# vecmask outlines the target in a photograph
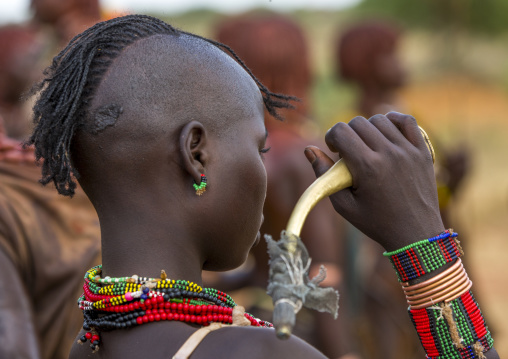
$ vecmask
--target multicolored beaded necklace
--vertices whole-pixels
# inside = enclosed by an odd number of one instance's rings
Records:
[[[89,340],[91,349],[95,352],[99,349],[100,341],[100,332],[104,331],[134,327],[155,321],[180,321],[205,326],[213,322],[228,324],[233,324],[232,312],[236,304],[230,296],[223,292],[212,288],[203,288],[192,282],[184,280],[174,280],[168,279],[165,272],[161,271],[161,278],[150,278],[137,276],[113,278],[109,277],[101,278],[102,265],[97,265],[86,272],[84,279],[84,293],[78,300],[78,306],[83,312],[84,320],[83,329],[87,332],[77,342],[82,344]],[[255,318],[246,312],[244,315],[250,322],[252,326],[274,328],[271,323]]]

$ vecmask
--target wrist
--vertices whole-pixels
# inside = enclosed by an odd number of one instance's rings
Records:
[[[493,348],[493,339],[483,317],[479,306],[470,290],[472,285],[462,265],[460,257],[463,253],[456,235],[452,230],[447,230],[438,235],[385,254],[389,257],[396,270],[409,306],[408,311],[428,358],[466,358],[477,359],[494,358],[497,354]]]
[[[435,236],[405,246],[396,250],[384,253],[383,255],[389,258],[392,265],[396,272],[399,282],[410,282],[424,276],[428,276],[432,272],[436,271],[459,258],[463,253],[457,234],[450,229],[442,232]]]
[[[385,243],[383,246],[387,252],[391,252],[404,247],[409,246],[415,243],[427,238],[431,238],[445,231],[445,228],[440,217],[433,222],[427,221],[419,223],[419,226],[404,226],[401,231],[398,232],[396,237],[392,236],[389,241],[384,241]]]

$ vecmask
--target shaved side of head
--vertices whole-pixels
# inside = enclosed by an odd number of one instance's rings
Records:
[[[111,114],[110,126],[114,127],[125,122],[129,123],[129,129],[132,133],[157,135],[159,131],[166,131],[180,127],[185,121],[198,120],[210,127],[212,131],[219,133],[228,130],[226,122],[238,120],[239,111],[248,111],[243,106],[246,98],[252,97],[253,90],[257,96],[256,100],[262,105],[262,98],[255,82],[232,58],[216,47],[199,39],[182,34],[178,36],[158,35],[138,41],[124,51],[105,74],[92,103],[86,132],[101,132],[105,130],[103,120],[109,109],[119,109]],[[247,112],[241,117],[249,117]],[[118,117],[118,123],[113,117]]]
[[[132,182],[145,183],[147,172],[156,177],[156,170],[162,170],[165,165],[164,155],[171,151],[178,151],[178,138],[181,128],[191,121],[200,121],[209,134],[226,141],[229,136],[234,136],[238,123],[254,118],[263,108],[263,100],[256,83],[240,65],[220,49],[198,38],[181,34],[177,36],[157,35],[141,40],[128,47],[112,64],[97,89],[84,128],[76,133],[71,152],[74,165],[82,176],[80,182],[92,200],[95,196],[93,189],[98,181],[111,192],[115,186],[127,179]],[[108,186],[106,180],[115,181]],[[160,166],[154,166],[154,162],[158,162]],[[110,172],[107,178],[103,175]]]
[[[76,185],[74,177],[79,177],[79,173],[70,158],[79,159],[87,147],[74,144],[76,133],[101,134],[115,126],[120,118],[127,119],[144,117],[146,127],[154,129],[161,119],[170,117],[174,125],[180,123],[178,119],[196,117],[204,121],[209,118],[210,130],[218,134],[228,118],[244,115],[223,111],[219,116],[217,111],[231,108],[245,100],[243,88],[235,88],[238,78],[250,77],[250,84],[254,83],[257,87],[256,96],[261,92],[263,102],[268,113],[280,119],[277,108],[290,108],[293,97],[271,92],[257,79],[238,56],[227,46],[217,42],[178,30],[158,19],[143,15],[128,15],[97,24],[77,36],[54,58],[51,66],[45,71],[46,77],[31,92],[39,96],[34,106],[34,131],[26,144],[35,146],[36,159],[42,161],[42,184],[53,182],[60,194],[72,196]],[[110,70],[113,62],[137,43],[154,37],[139,47],[147,47],[139,52],[139,57],[132,54],[130,62],[119,67],[125,71],[116,73]],[[221,90],[229,90],[229,95],[218,100],[213,97],[220,94]],[[116,79],[107,83],[105,79],[106,74]],[[99,95],[98,88],[103,82],[105,86]],[[130,132],[130,139],[134,141],[136,132]],[[149,144],[152,139],[148,136],[144,141]],[[82,153],[73,153],[79,147]],[[232,56],[239,65],[227,56]],[[166,127],[157,131],[166,131]]]

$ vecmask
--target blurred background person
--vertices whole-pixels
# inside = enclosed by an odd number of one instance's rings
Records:
[[[270,14],[247,15],[225,20],[217,28],[217,39],[232,48],[262,83],[273,91],[298,97],[302,100],[295,103],[295,110],[282,110],[285,121],[279,121],[266,114],[266,125],[268,136],[266,147],[270,149],[264,159],[268,177],[268,187],[264,210],[264,223],[260,231],[277,238],[286,227],[290,215],[301,194],[314,180],[302,151],[309,144],[321,145],[317,139],[318,127],[309,117],[310,100],[309,93],[312,82],[309,50],[302,29],[293,21],[286,17]],[[328,277],[322,285],[331,286],[337,289],[342,287],[343,270],[341,266],[342,254],[337,238],[345,227],[342,219],[336,214],[328,201],[322,201],[310,214],[303,228],[301,237],[306,244],[312,258],[311,277],[317,274],[320,266],[325,265],[328,271]],[[345,309],[336,321],[329,314],[305,311],[299,315],[295,332],[305,338],[329,357],[336,358],[349,352],[347,336],[343,329],[346,313]],[[248,287],[242,290],[245,294],[234,298],[246,298],[244,303],[252,313],[261,317],[271,317],[272,303],[266,292],[268,273],[268,258],[266,242],[262,240],[251,252],[254,265],[241,285]],[[342,291],[341,306],[345,305],[347,295]]]
[[[356,109],[359,114],[368,118],[379,113],[383,114],[393,110],[400,110],[403,106],[400,102],[397,92],[406,83],[407,77],[406,71],[402,65],[397,52],[400,32],[394,25],[378,21],[367,21],[352,26],[339,34],[337,43],[335,47],[336,70],[342,79],[355,85],[358,90],[358,97]]]
[[[411,113],[418,119],[420,124],[425,127],[426,118],[419,118],[400,97],[401,90],[407,83],[407,73],[398,53],[401,35],[401,30],[392,23],[376,20],[359,22],[339,34],[335,48],[336,70],[341,79],[355,85],[358,91],[356,114],[368,118],[379,113],[383,114],[393,110],[406,113]],[[433,140],[434,146],[437,152],[436,170],[440,197],[440,209],[446,227],[453,227],[448,211],[450,200],[456,193],[469,170],[470,164],[470,156],[465,145],[455,149],[448,149],[441,145],[438,140]]]
[[[22,102],[21,99],[22,95],[41,74],[38,64],[42,56],[43,49],[43,45],[40,37],[35,29],[31,27],[18,25],[7,25],[0,28],[0,115],[3,119],[4,132],[8,133],[10,137],[22,140],[24,135],[28,134],[31,127],[30,122],[30,105]]]
[[[404,318],[408,315],[404,309],[405,298],[400,291],[400,285],[391,280],[392,266],[382,258],[383,249],[352,228],[348,233],[346,249],[349,269],[347,281],[349,293],[353,299],[351,309],[351,327],[354,334],[355,348],[365,358],[380,359],[384,358],[403,359],[420,358],[425,356],[418,339],[411,331],[413,325]],[[357,88],[358,96],[355,114],[368,118],[378,113],[386,113],[392,110],[402,111],[397,92],[405,84],[407,76],[397,53],[397,45],[400,33],[394,26],[377,21],[368,21],[354,25],[339,33],[335,48],[336,71],[341,75],[339,81],[346,81],[351,83]],[[392,296],[392,301],[386,302],[387,296]]]
[[[33,17],[27,24],[8,25],[0,27],[0,112],[4,120],[5,129],[10,137],[20,139],[30,131],[30,104],[21,101],[21,97],[42,74],[42,70],[48,66],[54,55],[76,35],[100,20],[99,0],[71,0],[67,1],[51,0],[32,0],[30,4],[33,11]]]
[[[0,281],[2,288],[0,302],[0,358],[29,358],[60,359],[67,358],[74,338],[82,323],[82,314],[70,299],[80,296],[83,273],[92,266],[100,263],[100,233],[97,216],[93,207],[82,190],[78,189],[73,199],[57,195],[51,184],[45,187],[40,184],[41,170],[36,164],[33,148],[23,148],[21,143],[31,131],[30,104],[22,101],[22,96],[41,75],[41,71],[58,49],[51,39],[37,27],[32,25],[12,25],[0,27]],[[67,12],[55,12],[59,6],[76,10],[76,1],[34,1],[41,11],[52,2],[56,7],[49,10],[57,24],[59,16]],[[65,41],[81,26],[92,25],[80,22],[74,31],[66,26]],[[81,1],[80,4],[88,6],[95,1]]]
[[[322,131],[326,131],[330,123],[360,113],[355,109],[357,93],[351,84],[343,80],[337,81],[333,75],[336,64],[334,57],[338,26],[340,35],[347,30],[347,26],[363,18],[381,18],[392,24],[400,24],[404,29],[403,37],[398,39],[399,57],[406,74],[405,85],[396,91],[396,104],[401,104],[421,122],[435,144],[440,143],[437,155],[438,160],[443,161],[442,148],[462,147],[464,141],[470,149],[469,156],[474,162],[453,196],[448,196],[447,205],[450,223],[456,228],[462,238],[465,232],[468,236],[466,260],[470,261],[478,296],[485,290],[493,295],[482,297],[489,321],[496,330],[496,346],[502,358],[507,355],[508,326],[503,321],[505,310],[504,298],[508,294],[505,262],[508,207],[506,203],[508,192],[508,166],[503,166],[504,154],[508,151],[506,114],[508,110],[508,49],[506,45],[508,2],[501,0],[488,1],[474,0],[463,2],[452,0],[417,2],[407,7],[407,0],[362,0],[347,2],[328,0],[309,2],[239,2],[212,0],[205,2],[190,0],[184,2],[116,0],[100,0],[100,6],[110,14],[130,12],[153,14],[178,27],[209,37],[216,33],[216,24],[232,13],[261,6],[272,11],[281,11],[301,27],[304,33],[312,60],[314,78],[309,99],[309,114]],[[30,0],[0,1],[0,19],[1,23],[29,21],[34,11],[30,9]],[[43,69],[51,58],[47,49],[44,59]],[[345,303],[341,300],[340,316],[344,316]],[[343,274],[351,273],[346,265]],[[369,261],[365,260],[363,266],[368,267]],[[362,261],[362,257],[355,257],[357,261]],[[387,280],[394,278],[392,272]]]
[[[358,233],[351,231],[347,241],[348,259],[352,260],[349,280],[351,295],[355,299],[352,311],[356,313],[354,323],[359,336],[358,348],[366,358],[418,358],[424,355],[418,340],[411,332],[411,323],[404,320],[405,312],[400,310],[404,305],[405,299],[396,283],[388,280],[393,269],[381,257],[382,249]],[[400,90],[407,84],[407,73],[398,54],[401,30],[391,23],[378,20],[370,20],[357,23],[339,32],[335,47],[336,72],[340,75],[340,80],[348,82],[355,86],[358,94],[356,114],[368,118],[376,114],[395,111],[412,113],[418,119],[420,124],[425,128],[425,119],[418,118],[400,98]],[[437,140],[432,140],[438,152],[436,169],[440,198],[440,208],[445,226],[452,227],[448,214],[450,199],[457,189],[468,171],[469,159],[466,148],[447,150],[440,147]],[[395,300],[388,304],[385,300],[387,293],[393,293]],[[459,230],[462,240],[467,236]]]
[[[68,299],[80,296],[83,273],[91,266],[100,263],[100,232],[95,211],[83,192],[79,190],[73,199],[59,196],[51,185],[43,187],[38,181],[41,177],[41,170],[36,164],[32,148],[23,149],[18,140],[9,138],[0,124],[0,283],[2,291],[0,298],[0,358],[31,358],[60,359],[67,358],[74,338],[82,323],[82,316],[75,304]]]
[[[56,0],[31,0],[31,7],[33,11],[32,23],[37,27],[49,32],[58,47],[65,46],[73,37],[99,21],[101,17],[99,0],[68,0],[64,1]]]

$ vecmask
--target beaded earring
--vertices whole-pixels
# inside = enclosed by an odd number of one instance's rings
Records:
[[[206,190],[207,183],[207,179],[205,175],[203,174],[201,174],[201,180],[199,184],[195,183],[194,182],[193,186],[196,192],[196,195],[201,196]]]

